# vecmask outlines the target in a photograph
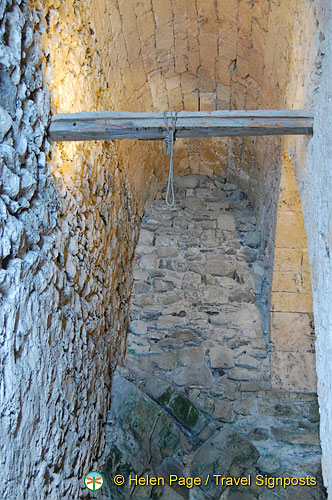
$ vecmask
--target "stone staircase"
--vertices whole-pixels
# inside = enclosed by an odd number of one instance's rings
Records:
[[[320,465],[321,453],[319,444],[317,403],[312,395],[263,389],[256,392],[253,400],[253,392],[242,392],[243,397],[236,417],[232,423],[224,423],[214,419],[212,415],[195,406],[178,387],[136,367],[123,367],[118,369],[113,381],[112,406],[107,427],[107,442],[109,454],[105,469],[108,493],[105,498],[122,500],[133,499],[156,500],[199,499],[218,500],[242,498],[277,499],[324,499],[325,495],[321,482]],[[199,477],[206,479],[207,475],[219,474],[225,477],[252,477],[252,483],[258,475],[263,478],[287,477],[316,478],[317,486],[289,486],[285,489],[279,486],[272,489],[254,484],[240,488],[211,485],[206,488],[167,487],[141,486],[129,488],[128,484],[121,489],[114,486],[113,477],[117,474],[122,474],[127,478],[131,476],[169,477],[170,473],[181,477]]]

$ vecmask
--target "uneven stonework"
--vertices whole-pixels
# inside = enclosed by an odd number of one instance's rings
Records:
[[[79,0],[32,0],[29,7],[27,0],[1,0],[0,5],[0,290],[1,294],[0,325],[2,376],[0,386],[3,483],[0,490],[1,498],[79,498],[87,494],[81,480],[85,471],[101,464],[111,372],[125,351],[133,253],[138,233],[139,213],[165,183],[168,163],[163,154],[163,144],[137,142],[48,145],[47,129],[50,113],[111,109],[139,111],[174,109],[266,108],[313,108],[315,115],[315,134],[310,141],[298,137],[282,140],[283,148],[293,157],[308,237],[317,339],[317,366],[321,411],[324,478],[330,489],[332,484],[331,319],[331,157],[330,124],[331,68],[331,6],[329,0],[223,0],[203,2],[170,0],[102,0],[83,2]],[[225,175],[244,190],[256,210],[266,249],[266,291],[271,283],[277,201],[281,165],[280,142],[272,138],[176,141],[175,167],[178,174]],[[48,90],[44,89],[42,65]]]
[[[255,215],[246,198],[234,185],[227,183],[221,178],[191,176],[179,177],[176,182],[177,205],[170,210],[163,199],[154,203],[142,221],[139,241],[136,250],[136,264],[134,268],[134,284],[131,302],[131,324],[128,342],[127,359],[136,360],[140,367],[157,374],[166,371],[167,379],[181,386],[190,385],[190,378],[198,376],[194,365],[202,366],[205,355],[207,364],[219,375],[227,368],[225,375],[232,380],[254,380],[260,382],[262,377],[269,379],[266,349],[259,308],[255,302],[255,293],[262,304],[261,310],[266,324],[267,311],[263,293],[264,279],[264,269],[259,253],[260,235],[255,225]],[[207,385],[211,382],[208,372],[203,369],[201,374],[203,378],[207,376]],[[230,364],[223,366],[225,356]]]
[[[276,476],[316,477],[316,488],[273,488],[274,499],[325,498],[320,471],[320,451],[318,433],[318,410],[315,395],[271,389],[270,365],[266,343],[267,337],[268,309],[260,232],[256,225],[256,216],[246,196],[234,185],[219,177],[190,175],[177,178],[175,192],[176,205],[170,209],[165,203],[164,196],[147,210],[143,219],[135,257],[133,294],[131,300],[131,321],[126,358],[113,381],[112,402],[107,435],[109,456],[105,470],[109,491],[105,498],[114,500],[141,499],[205,499],[222,500],[239,498],[268,500],[272,498],[269,489],[253,485],[238,489],[210,484],[201,488],[161,487],[126,485],[122,488],[114,488],[112,477],[117,474],[167,477],[171,474],[205,477],[209,474],[232,475],[236,477],[261,474]]]
[[[110,97],[109,106],[117,110],[143,111],[239,109],[294,109],[311,108],[311,99],[301,99],[308,88],[308,82],[317,81],[321,52],[321,42],[324,38],[323,18],[328,18],[328,8],[322,13],[322,5],[330,3],[325,0],[215,0],[196,1],[192,0],[96,0],[89,19],[97,40],[103,66],[102,78],[106,75]],[[258,209],[258,216],[268,240],[267,259],[272,266],[274,225],[281,163],[280,140],[269,138],[222,138],[198,140],[180,139],[175,144],[175,169],[178,174],[224,175],[246,192],[253,206]],[[164,161],[162,145],[152,141],[122,141],[118,148],[121,162],[129,167],[140,197],[142,193],[152,199],[165,183],[168,163]]]
[[[43,68],[42,35],[45,14],[40,5],[30,9],[26,1],[0,1],[0,294],[1,300],[0,319],[1,367],[0,395],[1,413],[1,467],[3,479],[0,489],[0,497],[7,500],[84,498],[87,494],[82,481],[84,474],[98,465],[104,449],[104,424],[108,407],[112,367],[124,353],[132,278],[130,272],[138,230],[138,220],[136,204],[125,176],[118,166],[113,145],[79,148],[69,146],[65,151],[50,145],[46,138],[50,114],[49,91],[43,85]]]
[[[169,0],[98,0],[94,2],[64,1],[60,3],[49,0],[47,4],[49,12],[47,17],[53,39],[47,54],[57,68],[53,84],[58,95],[58,111],[76,111],[92,109],[109,109],[139,111],[174,109],[180,110],[245,109],[291,109],[312,108],[312,87],[317,85],[320,78],[324,36],[324,20],[330,15],[326,0],[271,1],[267,0],[209,0],[204,2]],[[222,138],[198,140],[180,139],[175,143],[175,169],[178,174],[224,175],[246,192],[257,213],[266,244],[265,259],[269,266],[266,275],[268,286],[272,285],[274,241],[281,162],[280,139],[268,138]],[[140,207],[153,198],[165,182],[168,164],[163,155],[163,145],[154,141],[122,141],[117,147],[120,162],[127,172]],[[293,143],[303,144],[297,136]]]

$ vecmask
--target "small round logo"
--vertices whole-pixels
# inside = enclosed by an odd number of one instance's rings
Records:
[[[92,471],[85,475],[84,482],[86,488],[92,491],[96,491],[102,488],[104,481],[103,475],[96,471]]]

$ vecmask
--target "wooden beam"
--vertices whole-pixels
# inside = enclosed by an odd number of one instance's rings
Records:
[[[261,110],[257,111],[244,111],[178,112],[176,126],[176,137],[213,137],[236,136],[289,135],[305,134],[309,135],[313,133],[313,113],[309,111],[269,110]],[[163,113],[140,113],[103,111],[101,112],[86,112],[70,114],[59,114],[52,118],[49,130],[49,136],[54,141],[116,140],[120,139],[161,140],[166,137],[166,131]]]

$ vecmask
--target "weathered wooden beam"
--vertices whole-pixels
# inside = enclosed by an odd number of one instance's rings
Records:
[[[304,134],[309,135],[313,133],[313,113],[308,111],[273,110],[241,111],[230,111],[192,112],[181,111],[177,113],[176,132],[176,137],[203,137],[281,135],[295,135]],[[86,112],[70,114],[59,114],[53,117],[49,130],[49,137],[55,141],[111,140],[122,139],[161,140],[166,137],[166,130],[163,113],[140,113],[103,111],[101,112]]]

